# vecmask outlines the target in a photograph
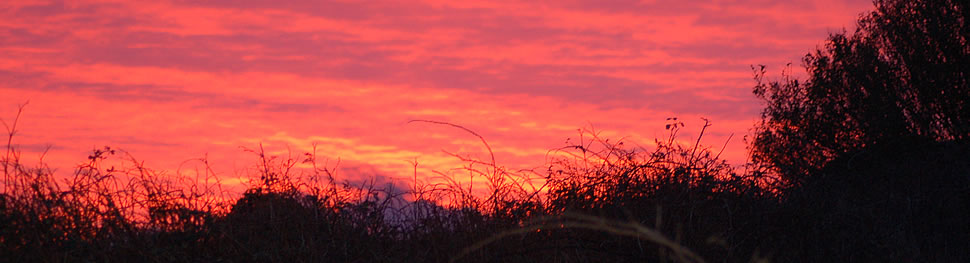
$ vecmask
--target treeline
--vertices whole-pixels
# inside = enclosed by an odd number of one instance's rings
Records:
[[[367,182],[355,184],[334,180],[333,168],[318,167],[313,153],[295,158],[274,157],[254,149],[259,159],[248,190],[240,196],[225,194],[214,174],[205,166],[190,176],[161,174],[144,167],[126,153],[108,148],[96,150],[69,178],[57,179],[46,166],[26,166],[9,142],[2,160],[4,179],[0,196],[0,259],[13,262],[143,261],[154,262],[445,262],[875,262],[965,262],[970,260],[970,111],[970,79],[969,3],[958,1],[885,1],[875,1],[876,10],[861,17],[856,32],[832,34],[824,46],[804,57],[809,76],[803,82],[784,76],[779,80],[768,80],[763,67],[755,69],[755,95],[765,101],[765,109],[750,141],[751,161],[743,167],[732,167],[719,158],[719,150],[701,145],[698,137],[691,146],[677,143],[676,136],[684,124],[668,118],[669,137],[656,140],[656,147],[649,150],[599,138],[595,132],[584,132],[579,143],[559,149],[543,171],[508,171],[493,160],[463,159],[461,175],[479,178],[487,184],[483,191],[454,180],[439,184],[408,183],[407,190]],[[110,166],[109,160],[120,161],[126,165]],[[313,169],[294,169],[306,164]]]

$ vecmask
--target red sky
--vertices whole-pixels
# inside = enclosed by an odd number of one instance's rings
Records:
[[[15,141],[30,164],[48,144],[51,148],[44,160],[64,174],[86,159],[91,150],[105,145],[126,150],[149,167],[174,173],[187,160],[207,155],[215,171],[230,184],[255,163],[256,157],[239,149],[263,144],[271,152],[300,154],[316,143],[320,159],[341,160],[341,175],[348,179],[377,176],[383,179],[411,178],[411,161],[418,160],[420,177],[462,165],[441,150],[483,157],[479,139],[455,128],[407,122],[416,119],[452,122],[474,130],[488,140],[500,165],[513,169],[542,167],[547,152],[579,137],[577,129],[594,127],[604,137],[650,148],[654,138],[665,136],[665,117],[678,117],[687,124],[680,137],[689,142],[707,117],[713,124],[703,142],[718,148],[734,133],[723,156],[736,165],[744,161],[746,152],[742,138],[757,119],[761,104],[750,93],[753,83],[750,64],[766,64],[775,76],[791,61],[799,74],[800,57],[823,42],[828,33],[852,27],[859,13],[872,8],[866,0],[770,1],[439,1],[57,1],[0,1],[0,118],[9,123],[16,113],[17,105],[29,100]]]

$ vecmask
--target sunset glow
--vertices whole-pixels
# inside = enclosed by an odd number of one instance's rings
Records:
[[[525,1],[76,1],[56,2],[16,0],[0,2],[0,120],[13,121],[19,104],[27,103],[14,140],[26,163],[34,163],[49,146],[43,161],[65,174],[96,148],[107,146],[127,151],[153,169],[175,173],[193,164],[190,160],[207,157],[214,171],[229,184],[239,182],[257,158],[241,148],[265,147],[270,153],[299,155],[315,148],[320,160],[332,166],[339,160],[340,175],[349,180],[376,177],[383,181],[411,180],[417,161],[417,175],[431,181],[435,173],[464,165],[450,153],[486,159],[485,149],[477,137],[457,128],[409,120],[429,120],[459,124],[486,138],[499,165],[511,170],[541,168],[550,151],[578,139],[580,129],[598,131],[600,137],[650,149],[654,139],[666,136],[666,117],[676,117],[687,124],[679,138],[691,144],[707,118],[712,122],[702,142],[716,150],[728,141],[723,157],[734,165],[746,161],[744,138],[758,118],[761,105],[750,92],[754,84],[750,65],[766,64],[770,73],[779,73],[789,62],[800,75],[800,57],[822,43],[829,33],[852,29],[859,14],[872,6],[868,0],[768,1]]]

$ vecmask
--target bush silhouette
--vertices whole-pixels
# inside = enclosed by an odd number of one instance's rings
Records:
[[[875,0],[876,10],[861,18],[854,34],[840,33],[832,34],[824,46],[805,56],[803,61],[808,72],[808,79],[800,81],[786,77],[779,81],[765,81],[763,66],[756,70],[757,85],[753,92],[767,103],[752,143],[753,161],[781,175],[791,184],[800,184],[804,177],[815,173],[828,162],[840,155],[851,153],[868,146],[900,137],[916,136],[939,140],[961,140],[970,136],[970,107],[965,106],[970,96],[970,44],[970,27],[965,24],[970,6],[966,1],[909,1]]]
[[[784,260],[899,261],[958,262],[967,260],[969,230],[964,220],[970,215],[970,143],[970,109],[966,103],[970,98],[970,47],[967,43],[970,29],[965,23],[970,5],[965,1],[875,1],[876,10],[862,17],[854,34],[839,33],[831,35],[825,45],[803,59],[809,76],[803,82],[785,76],[781,81],[766,81],[764,67],[756,68],[754,93],[767,103],[751,146],[755,172],[773,174],[781,179],[781,216],[775,219],[792,224],[788,231],[799,234],[780,242],[780,247],[792,248]]]
[[[811,261],[838,259],[850,261],[895,261],[958,262],[967,260],[970,249],[970,226],[965,221],[970,215],[970,151],[970,145],[964,142],[939,142],[917,137],[911,137],[868,147],[853,155],[842,156],[832,161],[817,175],[807,180],[802,187],[790,190],[785,210],[792,216],[788,221],[793,223],[790,231],[802,234],[787,241],[795,242],[786,246],[803,248],[790,256]]]

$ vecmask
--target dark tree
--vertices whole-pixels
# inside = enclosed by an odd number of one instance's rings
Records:
[[[786,77],[779,81],[765,81],[764,66],[754,72],[758,84],[753,92],[767,103],[752,144],[752,162],[780,175],[788,186],[797,186],[808,176],[818,173],[827,163],[838,157],[876,145],[911,140],[946,141],[967,139],[970,135],[970,107],[966,103],[970,97],[970,23],[970,2],[941,0],[875,0],[875,11],[861,16],[854,34],[842,33],[832,34],[825,45],[806,55],[803,60],[808,76],[805,82]]]

